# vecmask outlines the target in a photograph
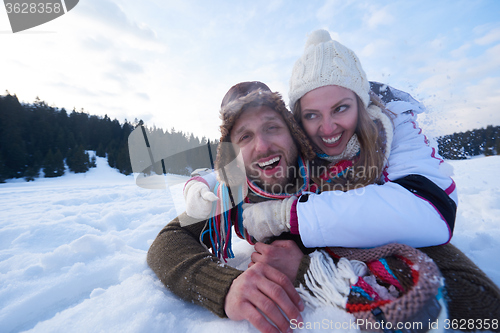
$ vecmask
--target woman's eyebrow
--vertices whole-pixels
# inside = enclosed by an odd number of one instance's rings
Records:
[[[353,101],[354,101],[353,98],[349,97],[346,97],[339,101],[331,107],[331,109],[335,109],[336,108],[341,104],[348,100]]]
[[[341,104],[348,100],[353,101],[354,101],[354,99],[350,97],[346,97],[335,103],[331,108],[331,109],[335,109],[337,107]],[[302,112],[307,111],[319,111],[316,109],[309,108],[302,110]]]

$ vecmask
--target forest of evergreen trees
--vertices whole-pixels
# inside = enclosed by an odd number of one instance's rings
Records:
[[[78,173],[86,172],[90,168],[95,166],[95,156],[92,160],[85,151],[89,150],[96,151],[96,155],[100,157],[106,157],[110,166],[127,175],[132,173],[128,145],[129,134],[134,130],[134,125],[126,121],[121,125],[118,120],[112,120],[107,116],[101,117],[74,110],[68,114],[67,110],[53,107],[38,99],[32,104],[19,103],[18,97],[7,92],[5,96],[0,96],[0,182],[13,178],[23,178],[27,181],[33,180],[38,177],[58,177],[64,174],[66,166],[73,172]],[[167,144],[186,149],[199,146],[208,142],[205,138],[199,139],[192,134],[188,135],[173,129],[169,132],[154,128],[150,129],[145,127],[148,135],[161,136]],[[184,168],[178,173],[189,174],[189,169]]]
[[[486,129],[476,129],[444,136],[437,138],[439,154],[444,158],[453,160],[460,159],[466,159],[473,156],[483,155],[488,156],[500,154],[500,126],[487,125]]]
[[[66,110],[53,107],[38,99],[32,104],[20,103],[17,97],[8,93],[0,98],[0,182],[13,178],[22,178],[29,181],[41,176],[48,177],[63,176],[67,166],[70,171],[77,173],[85,172],[95,165],[95,158],[90,158],[86,151],[96,151],[97,156],[106,157],[110,166],[127,175],[133,172],[129,155],[128,138],[138,123],[137,119],[134,124],[127,122],[120,124],[118,120],[112,120],[107,116],[101,117],[74,110],[68,114]],[[148,170],[141,171],[158,173],[165,172],[188,175],[193,170],[199,167],[210,167],[206,137],[200,138],[177,131],[173,128],[169,132],[155,127],[151,128],[141,125],[150,144],[160,147],[164,165],[157,163]],[[500,154],[500,126],[489,126],[485,129],[478,129],[444,136],[437,138],[439,154],[446,159],[465,159],[472,156]],[[215,160],[217,141],[211,144],[211,157]],[[146,149],[144,141],[139,143],[141,149]],[[144,165],[152,165],[147,160]]]

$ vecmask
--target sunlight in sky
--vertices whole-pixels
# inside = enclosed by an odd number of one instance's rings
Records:
[[[69,110],[82,109],[91,114],[107,115],[120,121],[142,119],[147,125],[187,132],[218,140],[220,120],[218,113],[222,97],[231,86],[240,81],[257,80],[264,82],[287,99],[289,78],[293,64],[301,54],[308,34],[317,28],[327,29],[333,37],[357,53],[370,80],[379,81],[408,92],[428,106],[429,113],[419,119],[424,131],[433,136],[500,124],[500,33],[500,2],[494,0],[474,1],[333,1],[315,2],[291,1],[179,1],[84,0],[65,15],[32,29],[13,34],[4,7],[0,8],[0,90],[3,95],[7,90],[25,102],[33,102],[37,96],[51,105]]]

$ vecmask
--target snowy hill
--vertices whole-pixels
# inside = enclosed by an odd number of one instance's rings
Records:
[[[146,264],[147,250],[161,228],[177,215],[171,196],[161,190],[148,190],[135,186],[134,176],[125,176],[108,167],[104,159],[98,158],[97,167],[84,174],[70,174],[54,179],[39,179],[29,183],[19,180],[0,185],[0,327],[2,332],[209,332],[256,332],[245,322],[234,322],[218,318],[202,308],[182,301],[166,290]],[[500,167],[500,155],[452,162],[460,199],[454,238],[452,242],[462,250],[499,285],[500,279],[500,180],[496,175]],[[236,239],[234,250],[242,262],[250,249],[247,244]],[[180,185],[174,191],[173,197],[182,198]],[[321,319],[320,313],[310,314]]]

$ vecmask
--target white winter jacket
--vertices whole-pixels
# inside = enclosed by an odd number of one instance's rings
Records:
[[[387,104],[387,108],[396,114],[394,121],[394,136],[390,156],[383,174],[383,185],[371,185],[358,189],[345,192],[337,191],[324,192],[320,194],[309,194],[301,197],[297,205],[297,214],[300,237],[306,247],[340,246],[345,247],[372,247],[396,242],[415,247],[433,246],[447,243],[451,238],[456,213],[457,193],[453,180],[441,171],[442,160],[423,134],[416,121],[417,114],[424,111],[424,107],[412,98],[409,94],[390,88],[392,93],[398,99]]]

